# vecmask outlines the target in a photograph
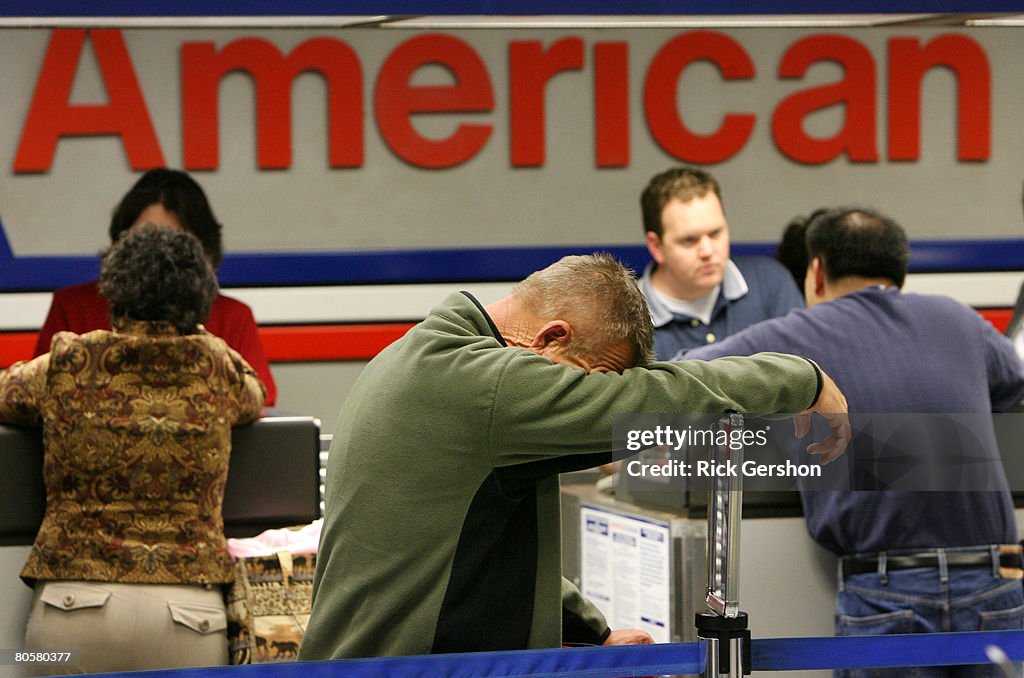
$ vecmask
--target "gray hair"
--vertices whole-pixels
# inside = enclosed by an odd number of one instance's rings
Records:
[[[573,339],[567,347],[570,354],[576,356],[595,356],[626,343],[630,349],[633,366],[642,365],[653,359],[653,327],[648,306],[638,287],[634,273],[607,252],[588,255],[567,256],[544,269],[530,275],[513,289],[513,294],[529,310],[545,320],[564,319],[574,327]]]

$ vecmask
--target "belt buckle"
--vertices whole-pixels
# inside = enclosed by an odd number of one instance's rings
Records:
[[[999,577],[1007,579],[1024,579],[1024,547],[1020,544],[1015,544],[1011,545],[999,545],[998,552],[1000,558],[999,565]],[[1016,556],[1014,566],[1003,566],[1001,558],[1005,555]]]

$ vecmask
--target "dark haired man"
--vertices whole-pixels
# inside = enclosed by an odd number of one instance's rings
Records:
[[[982,468],[986,491],[953,491],[948,484],[893,489],[893,478],[864,475],[861,470],[878,461],[877,453],[870,434],[855,437],[850,462],[855,481],[871,480],[876,490],[803,491],[801,495],[808,528],[814,539],[840,556],[837,633],[843,635],[1024,628],[1021,557],[1013,504],[1001,466],[990,413],[1015,408],[1024,396],[1024,374],[1010,342],[973,310],[949,297],[902,293],[910,252],[904,230],[888,217],[866,209],[832,209],[818,215],[808,224],[806,236],[809,263],[804,283],[808,309],[760,323],[716,345],[695,349],[677,357],[708,359],[770,351],[793,353],[813,359],[841,384],[853,412],[869,423],[880,413],[910,415],[899,420],[911,443],[899,451],[938,469],[958,453],[958,438],[946,435],[926,413],[952,413],[969,417],[979,442],[971,469]],[[869,675],[908,675],[903,668],[889,673],[874,671]],[[914,675],[947,676],[945,668]],[[990,675],[980,666],[978,674],[960,672],[955,675]]]
[[[653,176],[640,197],[647,247],[653,260],[644,271],[640,286],[650,306],[656,331],[654,347],[658,359],[667,360],[679,350],[712,343],[759,321],[783,315],[792,309],[804,307],[801,295],[784,268],[777,262],[766,257],[730,259],[730,236],[718,182],[711,174],[693,167],[677,167]]]

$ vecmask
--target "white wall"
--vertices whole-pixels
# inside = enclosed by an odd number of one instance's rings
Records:
[[[365,364],[362,360],[350,362],[287,363],[273,364],[272,370],[278,389],[277,408],[298,414],[313,416],[321,420],[321,433],[332,433],[341,407],[352,386]]]

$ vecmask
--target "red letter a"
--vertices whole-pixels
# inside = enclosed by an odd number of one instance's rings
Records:
[[[69,101],[86,34],[84,29],[53,31],[12,169],[16,172],[47,172],[51,167],[57,144],[62,136],[93,136],[116,135],[121,137],[131,168],[141,170],[164,166],[164,159],[125,44],[120,31],[111,29],[89,31],[101,75],[106,87],[109,104],[73,104]]]

